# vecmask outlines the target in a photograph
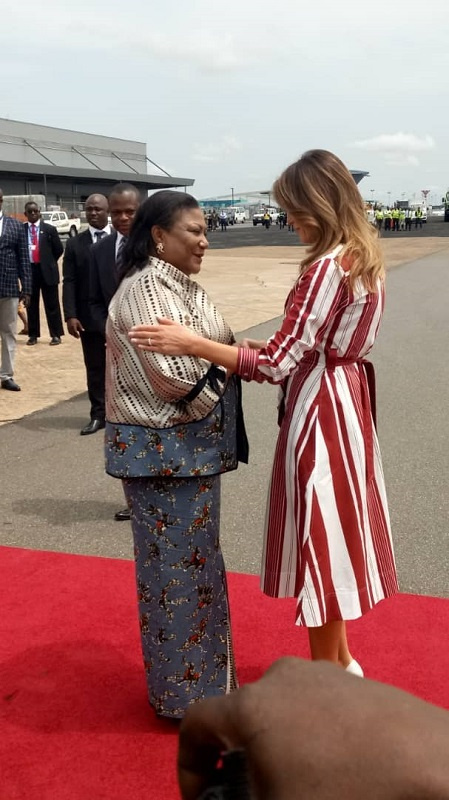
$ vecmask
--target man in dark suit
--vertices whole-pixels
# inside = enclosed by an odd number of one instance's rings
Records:
[[[70,238],[66,245],[63,262],[63,304],[64,316],[69,334],[81,340],[86,371],[88,393],[90,402],[90,422],[80,430],[80,435],[89,435],[105,427],[105,333],[98,330],[92,318],[89,302],[89,286],[90,252],[92,247],[106,237],[110,238],[110,226],[108,222],[108,202],[106,196],[99,194],[90,195],[85,204],[86,219],[89,227],[76,237]]]
[[[63,246],[55,227],[43,222],[40,217],[40,209],[34,201],[28,201],[25,206],[25,214],[28,220],[25,224],[25,229],[28,245],[32,276],[32,292],[28,312],[28,330],[29,338],[26,345],[36,345],[40,335],[40,313],[39,308],[41,291],[48,325],[51,338],[50,345],[56,345],[61,344],[61,337],[64,333],[59,299],[58,286],[60,278],[58,261],[63,252]]]
[[[0,188],[0,321],[1,361],[0,372],[1,388],[12,391],[20,391],[20,386],[13,380],[14,360],[16,347],[17,315],[19,296],[24,300],[25,305],[28,305],[32,288],[32,279],[26,239],[23,224],[2,214],[3,192]]]
[[[90,290],[89,300],[92,316],[98,330],[105,332],[109,304],[117,288],[118,282],[118,273],[120,266],[121,254],[127,239],[134,217],[141,200],[140,194],[137,188],[127,183],[122,183],[114,186],[109,196],[109,212],[114,231],[110,238],[103,240],[91,253]]]
[[[107,237],[90,250],[90,284],[89,305],[96,329],[105,337],[105,330],[109,304],[117,288],[121,257],[134,217],[141,200],[140,194],[137,188],[127,183],[122,183],[114,186],[109,196],[109,211],[114,231],[111,236]],[[115,514],[115,521],[130,520],[130,513],[127,508]]]

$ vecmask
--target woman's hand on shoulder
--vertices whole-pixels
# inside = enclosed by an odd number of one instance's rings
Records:
[[[187,355],[193,353],[193,346],[198,337],[191,329],[171,320],[163,318],[158,319],[158,325],[141,325],[135,326],[129,331],[128,335],[133,345],[138,349],[153,352],[158,352],[167,355]]]

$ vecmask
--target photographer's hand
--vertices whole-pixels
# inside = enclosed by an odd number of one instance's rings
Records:
[[[245,751],[252,795],[257,800],[327,800],[343,797],[347,800],[398,800],[405,797],[438,800],[449,798],[449,767],[447,763],[447,745],[449,734],[449,714],[391,687],[349,675],[342,669],[325,662],[310,662],[287,657],[275,663],[260,680],[229,695],[206,700],[189,708],[181,725],[178,762],[179,785],[184,800],[195,800],[208,785],[220,754],[226,750],[241,749]]]

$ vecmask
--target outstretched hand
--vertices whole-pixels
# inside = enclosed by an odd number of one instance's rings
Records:
[[[193,331],[185,326],[171,320],[163,318],[158,318],[158,325],[141,325],[135,326],[129,331],[128,335],[133,345],[138,349],[170,355],[189,355],[192,351],[192,344],[199,337]]]

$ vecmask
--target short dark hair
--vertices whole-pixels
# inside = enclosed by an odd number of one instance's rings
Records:
[[[119,182],[113,186],[109,193],[108,198],[109,198],[113,195],[118,195],[122,194],[126,192],[131,192],[140,198],[141,196],[140,192],[138,188],[132,184],[127,182]]]
[[[30,201],[27,201],[24,208],[26,213],[28,208],[32,205],[36,206],[38,209],[39,211],[40,209],[40,208],[37,202],[33,200],[28,200]]]
[[[191,195],[183,192],[167,190],[161,190],[146,199],[139,207],[134,218],[127,243],[124,250],[123,259],[123,266],[120,272],[119,282],[134,269],[143,269],[147,264],[150,256],[158,256],[151,232],[152,227],[156,225],[165,230],[170,230],[181,212],[185,210],[200,208],[197,200]]]

